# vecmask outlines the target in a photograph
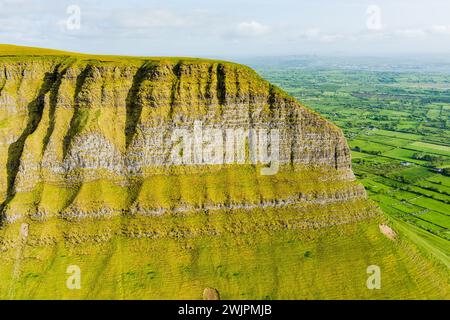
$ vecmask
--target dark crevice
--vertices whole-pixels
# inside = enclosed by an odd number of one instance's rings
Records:
[[[274,124],[276,118],[276,114],[275,114],[278,108],[277,100],[276,89],[273,85],[269,85],[269,94],[267,100],[268,105],[269,109],[269,119],[268,117],[269,125],[270,127],[267,129],[271,129]]]
[[[82,183],[83,182],[76,182],[75,185],[71,186],[70,189],[70,193],[67,200],[64,205],[65,206],[61,209],[60,213],[62,213],[73,204],[81,189]]]
[[[181,72],[182,62],[178,62],[174,67],[173,69],[173,73],[175,76],[175,78],[172,83],[170,100],[169,119],[172,119],[175,104],[177,96],[178,95],[180,91],[181,77]]]
[[[60,64],[56,73],[56,77],[55,82],[50,91],[49,102],[49,126],[43,141],[42,153],[44,153],[47,148],[50,138],[54,130],[55,126],[55,115],[58,95],[61,84],[63,78],[66,73],[69,66],[66,66],[64,69],[60,70],[61,66]]]
[[[225,105],[226,103],[226,94],[227,96],[226,89],[226,73],[225,66],[222,64],[218,64],[217,69],[217,89],[216,87],[218,100],[220,105]]]
[[[67,154],[70,145],[76,133],[82,128],[86,121],[85,117],[83,117],[83,113],[80,107],[80,94],[84,85],[86,80],[93,71],[93,67],[91,65],[87,65],[83,71],[78,75],[76,82],[74,97],[74,112],[72,116],[69,128],[64,138],[63,145],[63,158],[65,158]]]
[[[181,79],[181,70],[182,62],[180,61],[173,67],[172,72],[174,76],[172,80],[170,94],[169,108],[168,115],[168,119],[172,120],[172,124],[173,122],[173,117],[176,100],[179,95],[180,91]],[[170,130],[166,130],[163,134],[163,141],[165,141],[170,138],[171,131]],[[164,162],[169,162],[170,160],[170,153],[166,153]]]
[[[334,155],[335,169],[337,170],[339,166],[338,163],[338,159],[339,155],[338,150],[338,145],[335,146]]]
[[[2,83],[0,85],[0,95],[3,90],[6,84],[6,79],[3,79]]]
[[[5,214],[4,210],[15,195],[14,185],[20,166],[20,159],[21,159],[25,143],[27,139],[37,128],[42,118],[44,106],[45,106],[45,96],[51,89],[54,84],[57,77],[57,66],[54,72],[48,72],[45,74],[43,83],[36,98],[28,104],[27,108],[28,114],[27,119],[27,124],[24,130],[17,140],[10,145],[8,149],[7,168],[7,187],[6,200],[0,205],[0,209],[3,219]]]
[[[274,112],[277,107],[276,100],[276,90],[274,86],[272,85],[270,85],[269,90],[269,95],[268,100],[269,110],[271,114],[272,118],[274,116]]]
[[[210,104],[211,104],[214,97],[212,90],[213,90],[212,86],[214,74],[214,65],[211,65],[208,70],[208,76],[205,91],[205,97],[207,100],[209,105]]]
[[[4,66],[3,73],[4,73],[3,78],[3,80],[1,84],[0,85],[0,95],[3,90],[6,84],[7,79],[7,75],[6,66]]]
[[[243,97],[242,91],[240,78],[239,73],[236,69],[234,72],[236,92],[235,99],[237,103],[240,103],[244,101],[240,100],[244,98]],[[250,104],[249,105],[250,107]]]
[[[144,80],[152,74],[155,69],[155,65],[150,63],[146,62],[139,68],[133,78],[132,85],[128,93],[126,100],[126,120],[125,127],[126,147],[128,148],[136,132],[138,123],[141,116],[143,104],[142,103],[138,96],[141,85]]]
[[[196,97],[195,97],[197,101],[201,102],[206,105],[208,104],[206,101],[204,92],[205,87],[203,83],[203,80],[197,73],[195,77],[197,81],[197,93]]]
[[[144,180],[142,177],[133,177],[135,178],[129,180],[130,187],[129,188],[129,203],[128,208],[130,208],[133,206],[137,206],[136,202],[140,194]],[[129,209],[126,213],[130,214],[130,210]]]

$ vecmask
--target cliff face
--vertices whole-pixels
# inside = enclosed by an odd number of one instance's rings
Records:
[[[262,79],[249,68],[231,63],[193,59],[143,59],[103,61],[69,57],[48,56],[23,58],[1,57],[0,88],[0,189],[3,215],[8,222],[27,216],[42,217],[65,215],[80,216],[117,213],[157,211],[164,207],[164,202],[151,201],[160,184],[151,182],[147,189],[145,182],[171,171],[171,176],[212,172],[231,170],[233,166],[242,166],[250,169],[271,165],[271,152],[276,148],[280,171],[293,170],[299,174],[300,187],[291,194],[284,195],[285,199],[259,197],[250,201],[233,199],[225,189],[194,203],[188,199],[169,197],[169,208],[229,205],[294,199],[327,201],[364,197],[364,190],[353,182],[349,149],[340,130],[278,89]],[[84,197],[85,185],[93,189],[106,185],[101,192]],[[160,181],[167,188],[178,188],[178,183],[167,180]],[[244,138],[242,144],[229,138],[229,132]],[[186,145],[183,134],[196,141]],[[202,180],[206,188],[210,182]],[[228,183],[224,180],[215,183]]]

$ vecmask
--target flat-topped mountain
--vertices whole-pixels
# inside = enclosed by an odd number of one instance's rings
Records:
[[[203,59],[94,56],[51,50],[0,45],[0,206],[3,226],[0,231],[0,255],[5,262],[0,268],[0,297],[131,298],[200,298],[205,287],[216,287],[222,298],[340,298],[345,297],[366,298],[411,296],[442,297],[449,293],[438,284],[445,275],[416,249],[397,237],[384,235],[379,227],[386,219],[367,198],[363,187],[356,181],[351,169],[350,152],[341,130],[244,66],[228,62]],[[369,290],[366,285],[366,269],[371,264],[380,265],[390,282],[383,291]],[[82,270],[85,282],[80,290],[72,290],[65,285],[67,266],[75,266]],[[418,280],[398,292],[395,278],[413,277]]]
[[[175,166],[172,170],[185,170],[179,167],[189,167],[190,173],[233,170],[230,166],[252,164],[270,165],[271,152],[276,152],[277,161],[282,171],[297,166],[296,171],[304,170],[315,176],[298,179],[305,188],[295,189],[283,199],[276,195],[266,196],[254,189],[252,198],[237,200],[226,189],[227,181],[216,181],[212,185],[223,184],[224,190],[198,196],[203,200],[185,198],[180,194],[178,201],[172,201],[169,207],[186,206],[225,205],[229,202],[251,203],[299,198],[329,200],[364,196],[364,190],[353,183],[349,149],[340,130],[264,80],[249,68],[231,63],[193,59],[123,59],[117,58],[97,60],[62,56],[26,57],[23,61],[8,57],[2,58],[3,68],[0,80],[3,84],[0,97],[0,105],[4,119],[1,167],[3,172],[0,187],[5,201],[3,214],[8,222],[26,216],[43,218],[68,214],[81,216],[165,208],[164,203],[148,200],[155,192],[154,188],[147,188],[145,182]],[[99,180],[122,189],[123,202],[119,204],[115,195],[105,193],[82,204],[78,201],[85,183],[95,184]],[[74,190],[54,202],[55,187]],[[20,194],[31,194],[35,195],[25,203]],[[168,181],[168,190],[177,188]],[[207,181],[203,180],[204,188],[209,189]]]

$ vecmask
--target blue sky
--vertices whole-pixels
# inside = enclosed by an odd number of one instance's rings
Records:
[[[450,54],[450,0],[314,0],[224,0],[220,1],[204,0],[175,0],[155,1],[133,0],[64,1],[50,0],[0,0],[0,42],[55,48],[80,52],[138,55],[203,56],[217,57],[311,54],[352,55]]]

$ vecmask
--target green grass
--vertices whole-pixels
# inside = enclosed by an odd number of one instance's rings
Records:
[[[433,176],[428,178],[427,180],[434,183],[448,187],[450,187],[450,181],[449,177],[447,177],[440,175],[435,175]]]
[[[417,141],[407,145],[407,147],[415,150],[437,154],[446,156],[450,156],[450,147],[446,146],[427,143],[419,141]]]
[[[358,152],[353,150],[351,152],[352,159],[357,159],[364,158],[369,156],[371,156],[367,154],[362,152]]]
[[[350,147],[354,149],[354,148],[358,148],[365,152],[375,152],[379,151],[380,152],[384,152],[392,149],[392,147],[382,144],[365,140],[360,140],[356,139],[349,142]]]
[[[390,150],[384,153],[383,152],[383,156],[389,157],[400,160],[404,161],[421,165],[423,165],[427,164],[427,161],[415,159],[414,160],[413,155],[417,153],[417,151],[414,151],[398,148]]]
[[[18,213],[25,216],[33,215],[36,211],[44,212],[49,216],[58,216],[73,212],[82,212],[87,213],[98,212],[105,208],[110,214],[129,214],[136,206],[145,210],[170,209],[186,207],[191,208],[202,208],[208,206],[227,206],[234,204],[259,205],[263,203],[272,203],[279,200],[293,200],[298,201],[302,197],[316,198],[321,195],[334,195],[344,192],[352,193],[357,187],[353,181],[343,181],[339,179],[338,173],[324,168],[306,168],[300,165],[295,166],[295,170],[289,166],[281,166],[279,171],[276,175],[266,176],[259,174],[261,166],[245,165],[230,165],[221,167],[217,166],[188,167],[176,166],[166,169],[147,169],[146,176],[138,181],[130,181],[125,185],[120,185],[120,181],[116,181],[108,179],[99,179],[82,183],[71,187],[53,183],[40,183],[34,190],[27,192],[17,192],[9,203],[6,213],[9,216]],[[319,179],[332,172],[327,181]]]
[[[448,241],[427,232],[420,228],[414,226],[403,221],[399,219],[390,218],[396,228],[404,234],[404,236],[417,245],[424,253],[432,255],[447,266],[447,268],[450,268],[450,248],[448,245]]]
[[[397,147],[401,147],[406,145],[410,143],[411,141],[412,140],[401,139],[394,137],[390,137],[382,135],[374,134],[367,134],[366,138],[372,141],[392,146]]]
[[[374,131],[375,134],[383,136],[398,138],[402,139],[413,140],[413,141],[416,140],[421,139],[421,136],[416,134],[405,133],[401,132],[393,131],[379,129]]]
[[[422,179],[425,179],[433,174],[427,168],[421,167],[411,167],[413,168],[402,169],[404,170],[397,171],[389,175],[389,176],[397,179],[401,178],[403,180],[407,182],[415,182]]]
[[[445,229],[450,229],[450,221],[449,216],[440,212],[430,211],[420,215],[420,219],[421,218],[428,221],[438,225],[444,228]]]
[[[433,183],[432,179],[443,177],[439,175],[434,175],[425,180],[423,180],[418,183],[418,185],[424,188],[430,188],[434,190],[438,190],[438,192],[450,195],[450,186],[447,186],[441,183],[435,183],[440,181],[436,180]],[[447,179],[443,179],[444,181]]]
[[[72,55],[76,53],[74,53],[65,51],[50,49],[34,47],[19,46],[15,45],[5,44],[0,44],[0,55],[36,55],[40,56],[57,55]]]
[[[57,237],[58,232],[64,232],[66,240],[53,245],[36,242],[40,235],[49,234],[48,224],[31,226],[29,240],[23,247],[16,247],[2,253],[2,264],[0,268],[0,298],[29,299],[78,299],[82,298],[101,299],[200,299],[204,287],[216,287],[224,299],[384,299],[449,298],[448,286],[441,285],[447,280],[444,267],[428,259],[420,250],[401,239],[392,241],[380,233],[377,219],[319,229],[296,226],[294,221],[300,222],[322,211],[308,213],[303,219],[291,220],[300,213],[293,211],[275,211],[264,211],[227,213],[223,212],[209,216],[199,215],[184,218],[182,222],[169,216],[165,217],[115,221],[64,225],[60,223],[52,234]],[[373,264],[380,266],[382,274],[382,289],[369,291],[366,286],[367,275],[366,268]],[[68,277],[66,270],[69,265],[78,265],[81,269],[81,290],[68,290],[65,284]],[[290,227],[282,230],[269,226],[283,216],[289,217]],[[189,230],[203,231],[223,230],[214,236],[203,235],[199,237],[190,234]],[[115,228],[116,223],[122,226],[122,235],[106,236],[108,228]],[[153,239],[135,238],[145,234],[153,235]],[[345,215],[344,211],[335,211],[335,215]],[[20,248],[22,254],[17,258],[16,251]],[[134,234],[134,238],[122,236]],[[10,277],[15,271],[16,277]]]
[[[8,44],[0,44],[0,57],[6,57],[22,59],[29,57],[51,58],[58,57],[71,57],[86,61],[90,60],[95,61],[100,61],[104,63],[110,62],[119,63],[117,62],[139,63],[145,60],[162,60],[173,63],[181,60],[188,62],[199,62],[204,61],[213,62],[219,62],[229,64],[234,64],[234,63],[226,61],[212,59],[208,59],[189,57],[161,57],[131,56],[108,55],[88,54],[43,48],[20,46]]]
[[[414,200],[410,201],[413,203],[421,206],[427,208],[434,210],[447,215],[450,214],[450,205],[433,199],[423,197],[419,197]]]

